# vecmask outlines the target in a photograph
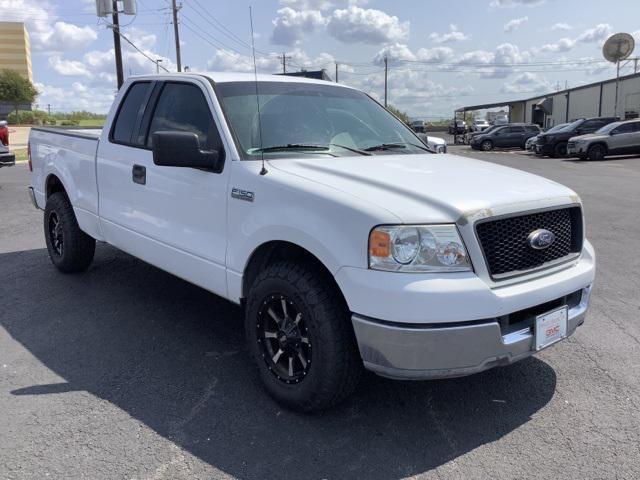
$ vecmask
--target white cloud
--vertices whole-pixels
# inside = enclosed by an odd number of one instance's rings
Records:
[[[573,28],[570,24],[563,22],[558,22],[551,26],[550,29],[552,31],[567,31],[573,29]]]
[[[439,34],[434,32],[429,35],[429,38],[436,43],[440,44],[445,43],[459,42],[468,39],[469,37],[459,30],[455,24],[450,24],[450,31],[447,33]]]
[[[395,43],[384,47],[376,53],[373,59],[373,63],[377,65],[383,65],[386,56],[389,64],[406,61],[418,61],[437,65],[445,63],[450,63],[454,57],[454,51],[449,47],[440,46],[431,48],[421,48],[414,53],[406,44]]]
[[[402,22],[395,16],[391,16],[379,10],[371,9],[365,9],[355,6],[350,6],[346,9],[339,9],[334,11],[330,19],[328,26],[329,33],[335,38],[344,42],[358,42],[370,44],[376,44],[398,42],[408,37],[410,27],[409,22]]]
[[[64,60],[58,55],[53,55],[49,57],[48,64],[57,74],[65,76],[81,76],[92,77],[93,75],[83,62],[74,60]]]
[[[353,5],[363,5],[369,2],[366,0],[280,0],[280,4],[291,7],[298,10],[324,10],[333,7]]]
[[[491,7],[503,8],[508,7],[512,7],[527,6],[531,7],[543,4],[546,0],[493,0],[490,4]]]
[[[9,20],[25,22],[30,35],[33,51],[60,51],[78,48],[84,48],[98,38],[96,32],[91,26],[80,26],[57,20],[54,7],[47,0],[0,0],[0,19],[4,19],[3,14],[10,13]]]
[[[326,25],[326,20],[319,10],[295,10],[289,7],[285,7],[277,11],[278,16],[273,21],[274,28],[271,39],[271,43],[285,45],[294,45],[300,42],[304,36],[313,33],[317,27]]]
[[[520,27],[523,24],[528,21],[528,16],[523,16],[525,17],[515,18],[506,23],[503,28],[505,33],[509,33],[514,31]]]
[[[104,86],[89,85],[79,82],[74,82],[68,87],[59,87],[37,82],[35,85],[40,94],[38,97],[38,104],[42,106],[50,103],[52,110],[59,111],[86,110],[101,113],[107,112],[111,106],[115,95],[115,83],[112,87]]]
[[[500,92],[507,93],[528,93],[550,91],[552,88],[552,84],[544,77],[538,74],[528,72],[524,72],[519,75],[511,82],[503,84]]]
[[[611,34],[612,30],[610,24],[599,24],[594,27],[586,30],[574,38],[564,37],[554,43],[546,44],[534,51],[558,53],[559,52],[567,52],[574,49],[579,43],[595,43],[602,44]]]
[[[494,52],[482,50],[477,50],[463,54],[454,62],[458,65],[469,65],[477,68],[477,72],[487,78],[504,78],[510,75],[514,70],[510,65],[515,65],[528,62],[531,58],[531,54],[527,51],[520,51],[519,47],[510,43],[505,43],[497,46]]]
[[[241,55],[235,52],[224,49],[217,49],[207,63],[208,69],[218,71],[253,72],[253,60],[251,56],[247,55]],[[323,68],[328,69],[328,73],[332,73],[330,67],[334,67],[335,59],[332,55],[323,52],[314,58],[310,58],[302,49],[297,48],[285,53],[289,67],[288,71],[296,71],[300,68],[317,69]],[[258,71],[264,73],[280,73],[282,69],[281,59],[280,54],[275,53],[271,56],[256,56],[256,66]],[[339,68],[343,72],[353,71],[353,68],[347,64],[341,64]]]

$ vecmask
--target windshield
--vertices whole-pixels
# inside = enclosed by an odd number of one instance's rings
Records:
[[[622,124],[624,122],[613,122],[602,127],[595,132],[597,134],[607,134],[611,132],[614,129]]]
[[[282,158],[294,155],[332,156],[365,155],[392,153],[424,153],[428,150],[410,129],[364,93],[347,88],[321,84],[284,82],[258,82],[260,120],[257,114],[256,82],[227,82],[215,84],[228,121],[244,159]]]

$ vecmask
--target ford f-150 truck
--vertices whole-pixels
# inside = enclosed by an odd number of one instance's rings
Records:
[[[130,77],[119,92],[102,131],[32,128],[30,138],[30,193],[35,206],[43,210],[44,234],[51,261],[62,272],[82,272],[92,264],[96,241],[105,242],[244,307],[246,341],[267,391],[284,405],[303,411],[324,410],[352,393],[363,368],[394,379],[426,379],[461,376],[517,361],[569,336],[583,323],[595,274],[595,252],[585,237],[583,209],[577,193],[555,182],[506,167],[449,154],[433,155],[410,129],[367,94],[346,86],[295,77],[214,73]]]

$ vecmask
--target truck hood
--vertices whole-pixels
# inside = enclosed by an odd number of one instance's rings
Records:
[[[269,162],[273,168],[322,184],[354,196],[367,203],[376,205],[398,217],[403,223],[438,222],[463,222],[476,217],[488,216],[578,202],[578,197],[573,191],[553,181],[515,169],[477,160],[449,154],[400,154],[371,156],[295,159],[280,159]]]

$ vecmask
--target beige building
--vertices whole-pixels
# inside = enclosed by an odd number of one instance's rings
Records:
[[[33,82],[30,44],[29,35],[23,22],[0,22],[0,69],[12,69],[17,71],[26,78]]]

